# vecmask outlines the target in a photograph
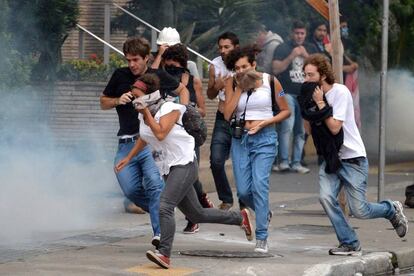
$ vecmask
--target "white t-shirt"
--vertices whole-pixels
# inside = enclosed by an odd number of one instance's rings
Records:
[[[343,122],[342,126],[344,133],[344,139],[343,144],[340,150],[339,155],[341,159],[346,159],[364,156],[366,158],[366,153],[364,145],[357,126],[355,122],[353,104],[352,97],[350,92],[346,86],[341,84],[335,83],[331,89],[325,95],[327,100],[329,104],[333,109],[333,119],[339,120]]]
[[[212,60],[212,65],[214,65],[215,73],[215,77],[221,76],[222,77],[231,76],[233,75],[231,71],[228,70],[221,56],[218,56]],[[224,89],[223,89],[219,91],[218,96],[219,100],[224,101],[225,101],[225,94]]]
[[[152,147],[153,151],[153,157],[160,171],[161,175],[168,175],[171,167],[178,165],[185,165],[194,161],[195,155],[194,147],[195,145],[194,138],[186,132],[184,128],[178,124],[182,124],[182,117],[187,108],[183,105],[170,102],[165,102],[161,107],[159,111],[155,114],[154,118],[157,123],[159,123],[161,117],[175,110],[179,110],[181,114],[177,124],[175,124],[164,140],[160,141],[156,138],[148,125],[146,125],[143,119],[143,115],[139,112],[140,128],[140,137]]]

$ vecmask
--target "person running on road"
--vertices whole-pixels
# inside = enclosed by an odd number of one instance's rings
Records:
[[[158,80],[155,75],[147,74],[137,80],[132,87],[132,93],[136,99],[132,102],[139,113],[139,118],[141,122],[140,135],[133,148],[124,159],[115,166],[116,171],[121,171],[148,143],[154,151],[154,158],[157,165],[166,182],[165,187],[161,195],[159,212],[160,216],[161,238],[158,250],[146,252],[147,258],[161,267],[170,268],[170,259],[175,230],[174,208],[178,207],[193,223],[217,223],[233,225],[240,225],[244,230],[248,240],[252,240],[252,229],[248,210],[226,212],[215,208],[202,208],[199,202],[193,185],[198,177],[198,167],[194,150],[195,139],[182,127],[182,117],[187,108],[180,104],[163,100],[158,89]]]

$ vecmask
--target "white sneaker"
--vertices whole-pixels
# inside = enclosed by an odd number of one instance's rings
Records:
[[[307,168],[301,165],[296,165],[292,167],[292,170],[299,173],[304,174],[306,174],[310,172],[310,169]]]
[[[254,251],[260,253],[268,253],[268,245],[267,240],[256,240],[256,245]]]
[[[280,163],[279,166],[279,171],[281,172],[285,172],[290,171],[291,168],[290,168],[289,164],[285,163]]]
[[[272,167],[272,171],[277,172],[281,171],[280,170],[278,165],[273,165]]]

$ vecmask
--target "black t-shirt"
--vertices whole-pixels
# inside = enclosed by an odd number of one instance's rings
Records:
[[[286,70],[277,75],[278,80],[281,82],[282,86],[286,92],[292,95],[296,95],[296,96],[300,94],[300,89],[301,85],[304,81],[303,71],[304,57],[300,56],[294,59],[289,65]],[[278,46],[275,50],[273,60],[283,60],[290,55],[292,51],[297,45],[292,41],[288,41]],[[309,54],[317,53],[315,46],[305,42],[303,45]]]
[[[139,76],[134,76],[128,67],[116,69],[103,92],[104,95],[110,97],[119,97],[123,94],[129,91],[131,86]],[[126,135],[132,135],[139,132],[139,127],[138,112],[134,108],[131,102],[124,105],[117,105],[116,110],[118,115],[120,128],[117,135],[119,136]],[[160,78],[160,91],[162,95],[171,94],[177,89],[180,83],[177,81],[165,71],[161,69],[156,69],[148,68],[145,73],[154,73]]]

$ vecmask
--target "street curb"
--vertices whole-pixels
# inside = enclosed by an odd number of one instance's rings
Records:
[[[361,257],[351,257],[336,261],[331,261],[315,265],[305,270],[303,274],[305,276],[320,276],[339,275],[343,276],[366,275],[385,275],[391,273],[396,269],[405,269],[414,266],[414,249],[402,249],[395,252],[380,252],[370,253]]]
[[[414,266],[414,249],[410,248],[404,248],[394,252],[391,252],[392,256],[392,262],[395,268],[402,269],[406,269]]]

